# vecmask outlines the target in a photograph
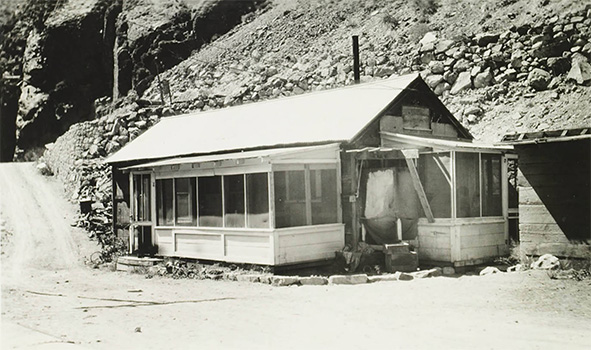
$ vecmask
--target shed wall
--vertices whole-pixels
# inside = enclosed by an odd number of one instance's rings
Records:
[[[523,253],[530,255],[540,255],[548,253],[562,257],[572,257],[585,258],[591,254],[591,194],[590,182],[591,176],[590,166],[591,162],[591,139],[574,141],[515,146],[519,156],[519,168],[521,172],[519,179],[520,245]]]

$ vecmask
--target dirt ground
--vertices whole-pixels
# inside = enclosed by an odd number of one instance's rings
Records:
[[[179,348],[224,349],[349,349],[368,348],[423,349],[588,349],[591,343],[591,281],[551,280],[545,272],[535,271],[485,276],[440,277],[410,281],[383,282],[353,286],[323,286],[273,287],[268,285],[242,282],[199,280],[177,280],[159,277],[147,279],[142,275],[87,268],[83,258],[98,248],[87,240],[84,232],[70,226],[76,209],[63,198],[63,191],[54,179],[38,175],[33,164],[0,164],[0,227],[2,231],[2,278],[1,331],[2,349],[59,349],[63,348],[112,349],[158,349]]]

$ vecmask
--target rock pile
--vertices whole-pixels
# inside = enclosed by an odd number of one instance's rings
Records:
[[[103,260],[107,260],[115,253],[125,250],[125,243],[120,241],[112,229],[112,205],[111,168],[103,162],[104,157],[114,152],[157,122],[162,115],[169,115],[174,113],[171,109],[160,106],[152,107],[145,101],[138,100],[130,101],[123,101],[111,106],[107,99],[97,100],[97,119],[91,121],[75,124],[54,143],[47,145],[43,158],[49,168],[63,184],[70,199],[81,204],[81,213],[75,225],[87,229],[90,237],[98,240],[103,248]]]

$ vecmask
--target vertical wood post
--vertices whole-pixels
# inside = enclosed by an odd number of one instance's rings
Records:
[[[359,212],[359,208],[357,195],[358,177],[361,176],[358,172],[355,155],[351,154],[350,159],[351,188],[351,193],[355,201],[353,202],[349,201],[351,206],[352,230],[352,249],[356,251],[359,241],[359,237],[360,225],[359,218],[360,220]]]

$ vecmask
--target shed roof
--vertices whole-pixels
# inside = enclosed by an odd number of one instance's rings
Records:
[[[107,159],[108,163],[116,163],[159,159],[173,157],[224,152],[285,145],[307,145],[346,141],[350,141],[387,107],[398,95],[414,81],[420,78],[416,73],[378,81],[272,100],[209,111],[164,118],[154,126]]]
[[[510,134],[504,135],[500,143],[501,144],[521,145],[524,144],[535,144],[553,142],[561,142],[591,138],[591,126],[588,127],[545,131],[533,132]]]

